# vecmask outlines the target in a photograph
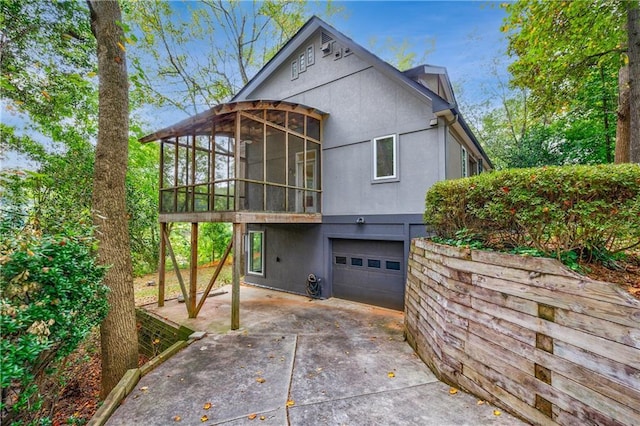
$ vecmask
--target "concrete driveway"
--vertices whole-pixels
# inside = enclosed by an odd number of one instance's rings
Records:
[[[230,292],[208,299],[197,320],[188,320],[184,304],[171,301],[163,309],[152,308],[157,314],[194,329],[212,333],[187,347],[143,378],[110,419],[107,425],[200,425],[204,424],[251,425],[519,425],[523,423],[503,412],[498,417],[494,413],[495,408],[463,392],[450,393],[450,387],[438,381],[403,339],[403,318],[402,313],[336,299],[318,300],[243,285],[241,289],[241,330],[229,332]]]

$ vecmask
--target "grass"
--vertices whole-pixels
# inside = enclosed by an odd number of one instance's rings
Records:
[[[139,277],[134,279],[134,294],[136,306],[152,303],[157,303],[158,289],[158,273],[154,273]],[[168,266],[165,275],[165,300],[176,298],[181,294],[181,290],[177,276],[173,268]],[[198,292],[204,291],[214,273],[216,268],[213,266],[198,267],[197,280],[197,286]],[[218,278],[212,289],[216,289],[232,282],[232,265],[224,265]],[[189,285],[189,269],[181,269],[180,273],[188,291]],[[155,285],[147,285],[149,281],[154,281]]]

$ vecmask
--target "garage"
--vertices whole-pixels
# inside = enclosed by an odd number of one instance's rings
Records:
[[[404,243],[399,241],[332,239],[333,296],[340,298],[397,310],[404,310]]]

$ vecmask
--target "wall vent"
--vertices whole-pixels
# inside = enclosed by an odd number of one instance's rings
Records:
[[[332,48],[333,42],[330,41],[330,42],[323,43],[321,46],[321,51],[323,52],[323,56],[326,56],[332,53]]]
[[[328,34],[323,31],[321,34],[321,43],[324,44],[333,41],[333,38]]]

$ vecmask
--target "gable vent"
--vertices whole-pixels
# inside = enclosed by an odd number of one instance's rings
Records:
[[[321,34],[321,43],[324,44],[333,41],[333,38],[328,34],[323,31]]]

